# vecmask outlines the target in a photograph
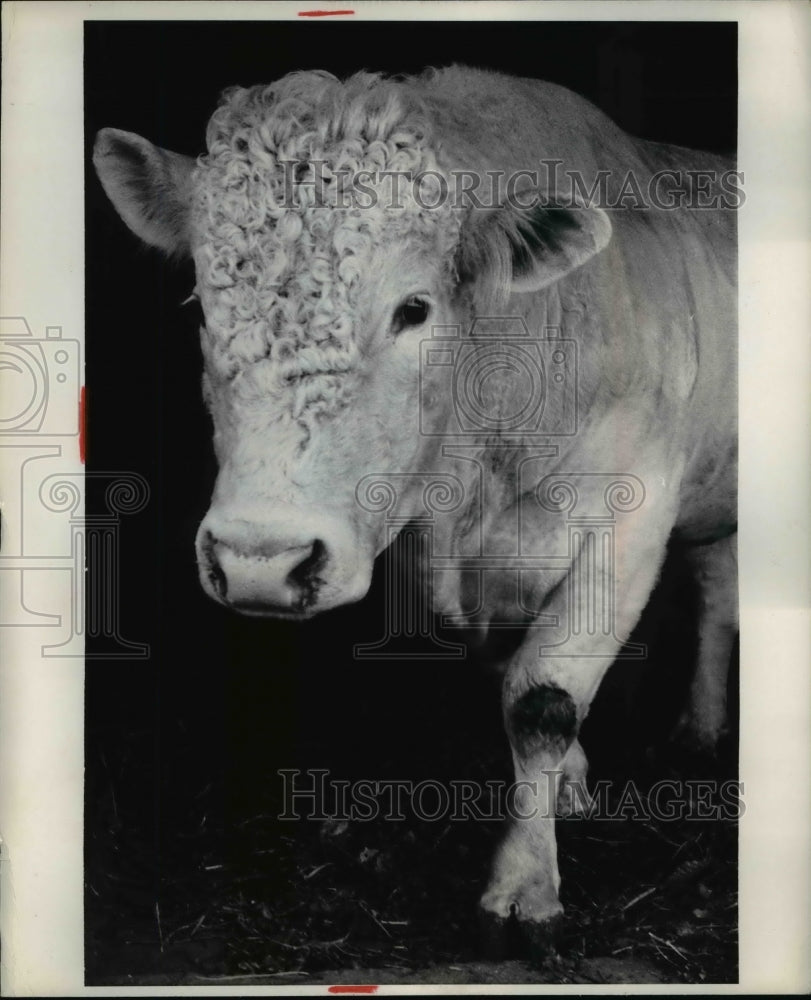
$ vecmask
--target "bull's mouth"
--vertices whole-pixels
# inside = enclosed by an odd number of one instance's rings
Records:
[[[225,606],[245,617],[297,621],[303,621],[314,617],[319,613],[319,609],[312,605],[305,608],[286,608],[270,606],[259,602],[247,602],[231,603],[224,601]]]

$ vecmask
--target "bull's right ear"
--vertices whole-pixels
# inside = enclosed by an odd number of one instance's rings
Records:
[[[195,162],[193,158],[159,148],[135,134],[106,127],[97,134],[93,162],[103,187],[118,213],[131,230],[146,243],[174,256],[186,256],[190,248],[191,177]]]
[[[500,307],[510,292],[535,292],[552,284],[583,265],[608,245],[612,234],[612,226],[604,210],[571,198],[560,203],[533,189],[513,193],[513,199],[492,209],[472,213],[462,232],[457,267],[459,277],[474,284],[478,300],[477,307],[485,308]]]

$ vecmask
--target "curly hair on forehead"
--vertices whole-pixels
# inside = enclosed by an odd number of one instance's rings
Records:
[[[459,223],[449,205],[425,192],[442,181],[429,120],[414,89],[376,74],[360,73],[343,82],[324,72],[297,72],[267,86],[229,89],[207,126],[207,154],[199,159],[195,177],[196,266],[209,327],[206,346],[210,361],[226,378],[263,357],[278,361],[283,380],[350,366],[357,349],[358,296],[362,278],[373,266],[375,256],[389,247],[405,245],[438,254],[450,275],[459,238]],[[376,196],[368,206],[340,196],[360,173]],[[382,174],[391,172],[422,180],[416,197],[413,183],[399,185],[396,199]]]
[[[373,73],[359,72],[343,82],[326,71],[292,72],[274,83],[246,88],[232,87],[223,92],[219,107],[210,120],[207,132],[208,151],[212,152],[219,141],[229,142],[235,131],[263,126],[268,130],[278,129],[281,137],[293,126],[302,130],[313,129],[322,143],[358,136],[368,141],[388,141],[394,132],[404,126],[409,130],[402,138],[418,137],[417,133],[430,131],[419,99],[413,88],[403,87],[401,81]]]

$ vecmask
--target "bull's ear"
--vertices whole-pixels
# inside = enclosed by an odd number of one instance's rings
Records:
[[[537,291],[553,283],[585,263],[606,246],[611,238],[612,226],[603,209],[573,202],[557,203],[539,195],[526,192],[508,203],[488,212],[474,211],[462,236],[460,276],[484,282],[498,293]]]
[[[189,237],[191,194],[191,174],[196,162],[192,158],[159,148],[135,134],[106,127],[97,134],[93,162],[103,187],[118,213],[131,230],[146,243],[174,256],[183,256],[189,253]]]
[[[511,248],[512,270],[512,291],[529,292],[541,289],[558,280],[590,259],[608,245],[613,228],[603,209],[581,205],[570,207],[540,202],[527,210],[502,209],[502,222]]]

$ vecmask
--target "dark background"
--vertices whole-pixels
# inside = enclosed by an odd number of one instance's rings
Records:
[[[733,152],[736,144],[737,58],[735,23],[355,23],[331,21],[275,23],[87,22],[85,28],[87,466],[89,471],[132,470],[146,478],[152,492],[146,509],[122,520],[118,597],[123,638],[150,644],[150,657],[136,662],[102,658],[110,639],[89,636],[86,699],[87,801],[86,866],[89,981],[152,967],[149,948],[139,952],[130,929],[155,923],[154,912],[185,864],[200,870],[198,832],[206,830],[206,854],[225,866],[247,850],[238,832],[252,815],[272,802],[279,767],[325,767],[356,777],[466,777],[490,759],[509,778],[496,685],[475,663],[357,663],[351,646],[381,637],[380,572],[366,601],[303,626],[241,619],[205,599],[197,581],[192,541],[215,475],[208,422],[199,398],[200,364],[195,307],[180,307],[194,284],[188,265],[171,265],[138,244],[107,202],[90,164],[94,134],[105,125],[136,132],[158,144],[193,156],[204,151],[205,125],[224,87],[267,82],[295,69],[321,68],[342,75],[361,69],[407,72],[458,62],[551,80],[589,97],[633,135],[721,152]],[[651,667],[615,667],[584,733],[596,773],[634,766],[649,745],[658,743],[674,717],[693,645],[691,592],[676,557],[639,631],[651,650]],[[101,484],[88,481],[88,512],[104,512]],[[269,891],[284,877],[270,866],[264,873]]]

